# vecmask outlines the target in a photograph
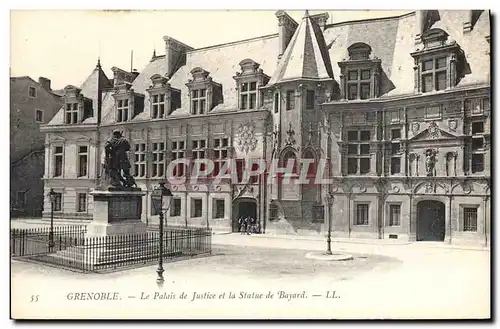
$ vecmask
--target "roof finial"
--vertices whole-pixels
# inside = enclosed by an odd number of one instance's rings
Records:
[[[304,18],[309,17],[309,13],[308,10],[305,10]]]
[[[100,61],[100,57],[99,55],[97,63],[96,68],[100,69],[101,67]]]
[[[152,59],[153,58],[157,57],[156,56],[156,49],[154,48]]]

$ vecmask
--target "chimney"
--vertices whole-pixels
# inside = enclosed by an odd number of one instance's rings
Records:
[[[39,77],[38,81],[41,86],[47,91],[51,91],[51,80],[47,78],[43,77]]]
[[[280,59],[287,47],[294,33],[298,26],[298,23],[285,12],[279,9],[275,14],[278,19],[279,33],[279,44],[278,59]]]
[[[323,31],[325,30],[325,26],[328,21],[329,17],[329,15],[326,11],[325,13],[322,13],[310,16],[310,18],[312,22],[317,24],[320,28],[322,32]]]
[[[166,76],[171,77],[177,70],[180,67],[186,63],[186,52],[195,49],[173,38],[168,36],[164,36],[163,39],[165,43],[165,60]]]

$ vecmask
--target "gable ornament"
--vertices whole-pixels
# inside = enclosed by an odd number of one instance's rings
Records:
[[[430,123],[428,129],[430,139],[431,138],[439,138],[440,136],[440,131],[437,124],[434,121]]]

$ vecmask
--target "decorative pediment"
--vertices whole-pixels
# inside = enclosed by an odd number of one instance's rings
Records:
[[[78,135],[75,139],[76,142],[90,142],[91,140],[91,138],[89,136],[85,135],[81,134],[83,135]]]
[[[260,72],[258,71],[262,72],[262,69],[259,70],[260,64],[255,62],[254,60],[248,58],[243,60],[239,63],[239,64],[241,68],[242,72],[236,75],[240,75],[254,74]]]
[[[205,70],[200,67],[196,67],[190,71],[191,74],[193,78],[193,80],[189,80],[189,82],[193,81],[194,82],[199,81],[203,81],[209,79],[208,76],[211,73]]]
[[[370,46],[364,43],[359,42],[354,44],[349,47],[348,46],[349,59],[352,60],[362,60],[369,59],[372,50]]]
[[[451,191],[450,190],[449,186],[446,185],[435,181],[425,181],[416,185],[414,192],[416,194],[447,194]]]
[[[53,143],[62,143],[66,141],[67,140],[63,137],[59,135],[53,134],[51,134],[50,137],[50,142]]]
[[[150,89],[157,88],[162,88],[167,87],[170,85],[167,83],[169,79],[159,74],[155,74],[150,78],[152,83],[150,86]]]
[[[428,140],[447,139],[455,139],[458,137],[454,135],[441,129],[435,122],[431,122],[426,129],[422,130],[423,131],[418,132],[420,125],[419,123],[413,123],[411,127],[412,132],[417,133],[409,140],[416,141],[422,140],[424,141]]]
[[[124,82],[116,86],[115,90],[115,94],[125,94],[131,92],[131,93],[134,92],[133,87],[132,89],[132,84],[127,82]]]
[[[81,89],[76,87],[72,85],[69,85],[64,88],[65,94],[65,95],[70,96],[79,96],[81,92]]]
[[[258,190],[253,186],[249,184],[245,184],[247,185],[238,185],[234,187],[234,198],[232,199],[243,198],[257,198],[258,194]]]

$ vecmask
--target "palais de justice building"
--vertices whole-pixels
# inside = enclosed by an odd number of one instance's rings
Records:
[[[171,185],[174,196],[167,218],[168,224],[209,226],[218,231],[235,231],[238,217],[251,216],[258,219],[265,234],[323,234],[327,228],[327,217],[331,215],[333,236],[342,237],[489,243],[491,167],[490,126],[490,20],[488,11],[421,11],[393,17],[328,24],[329,14],[304,15],[298,23],[283,11],[276,12],[277,33],[251,39],[197,49],[171,37],[164,37],[165,54],[153,56],[141,73],[112,67],[113,76],[107,78],[99,63],[80,87],[69,85],[65,88],[64,106],[42,130],[46,135],[44,187],[46,194],[51,187],[58,193],[55,204],[56,217],[92,220],[93,201],[89,193],[96,185],[102,172],[103,144],[115,128],[121,130],[132,145],[130,157],[133,172],[139,187],[149,192],[143,200],[143,222],[158,224],[158,216],[151,204],[151,190],[165,179],[167,165],[174,159],[211,159],[218,163],[228,158],[236,159],[239,177],[248,158],[278,159],[283,162],[289,159],[327,159],[326,173],[334,182],[330,185],[288,185],[273,176],[274,184],[266,184],[267,174],[242,184],[225,181],[215,183],[210,178],[197,182]],[[186,175],[191,169],[179,164],[174,171],[176,177]],[[46,197],[43,216],[49,216],[50,204]]]

